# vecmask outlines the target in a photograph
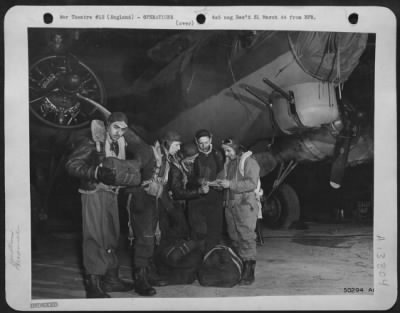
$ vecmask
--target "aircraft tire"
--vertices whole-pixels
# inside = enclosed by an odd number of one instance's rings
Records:
[[[282,184],[271,196],[268,200],[263,203],[263,222],[268,228],[275,229],[281,228],[286,229],[295,221],[299,220],[300,216],[300,204],[299,199],[294,189],[290,185],[286,184]]]

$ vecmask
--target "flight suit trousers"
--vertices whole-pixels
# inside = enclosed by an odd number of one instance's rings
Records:
[[[225,213],[228,233],[232,242],[232,246],[243,260],[256,260],[256,234],[255,232],[258,215],[258,211],[248,204],[244,205],[240,205],[240,203],[232,203],[225,208]]]
[[[192,230],[192,238],[196,240],[201,239],[205,239],[205,250],[207,251],[220,244],[223,236],[223,222],[224,224],[223,216],[223,200],[222,193],[214,190],[210,189],[209,193],[198,199],[193,200],[189,200],[189,212],[188,217]]]
[[[158,211],[155,197],[149,195],[141,188],[135,188],[132,192],[132,198],[130,204],[130,208],[131,222],[135,238],[133,252],[133,263],[136,268],[145,267],[149,266],[149,260],[153,257],[155,244],[155,235],[158,219]]]
[[[112,191],[108,191],[100,189],[95,191],[82,193],[81,199],[82,203],[83,248],[83,262],[86,273],[94,275],[104,275],[107,270],[116,268],[119,266],[116,252],[118,245],[120,230],[118,206],[118,194]]]

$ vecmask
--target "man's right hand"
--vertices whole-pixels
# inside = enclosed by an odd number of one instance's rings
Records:
[[[112,169],[105,167],[98,166],[97,169],[97,180],[107,185],[115,185],[116,173],[115,169]]]
[[[209,191],[209,186],[207,184],[203,184],[199,189],[200,193],[203,194],[207,194]]]

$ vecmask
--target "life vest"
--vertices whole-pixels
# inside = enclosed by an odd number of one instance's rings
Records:
[[[121,160],[126,160],[126,153],[125,148],[126,150],[127,143],[124,137],[122,136],[117,140],[118,146],[118,155],[116,155],[114,151],[111,150],[111,145],[110,140],[108,140],[109,135],[107,134],[105,125],[103,121],[99,120],[92,120],[91,124],[91,128],[92,138],[96,144],[96,148],[97,152],[104,152],[105,157],[115,157]]]
[[[263,190],[261,187],[261,182],[258,178],[257,187],[254,191],[254,192],[256,196],[257,204],[259,209],[258,214],[258,218],[261,219],[262,217],[262,207],[261,198],[263,194]],[[239,163],[239,171],[242,176],[244,176],[244,168],[245,160],[252,155],[252,151],[248,151],[244,153],[241,156]]]

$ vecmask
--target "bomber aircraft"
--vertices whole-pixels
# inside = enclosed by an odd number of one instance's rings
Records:
[[[374,61],[375,39],[374,34],[303,31],[185,30],[81,29],[35,28],[29,31],[29,89],[31,168],[31,184],[38,192],[44,203],[44,213],[48,214],[48,208],[55,182],[62,173],[65,160],[79,134],[90,131],[90,120],[104,118],[112,111],[123,111],[129,116],[130,128],[127,137],[130,143],[151,144],[165,131],[174,130],[181,134],[185,142],[191,142],[197,129],[206,128],[212,132],[215,146],[225,137],[236,138],[247,148],[253,152],[260,165],[264,183],[263,216],[268,226],[275,227],[288,227],[300,218],[300,205],[296,190],[285,181],[298,164],[329,162],[330,173],[326,183],[334,190],[341,189],[345,169],[364,164],[373,164]]]

